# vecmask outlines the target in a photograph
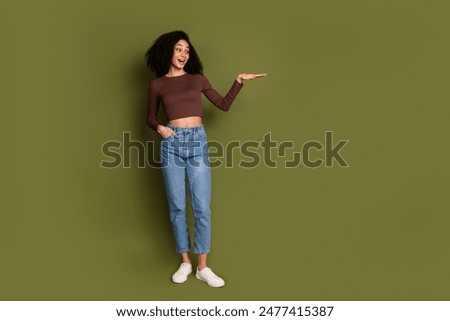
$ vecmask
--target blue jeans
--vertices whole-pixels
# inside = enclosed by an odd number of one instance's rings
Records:
[[[186,128],[178,127],[168,124],[178,137],[171,136],[161,141],[160,150],[162,169],[169,209],[176,246],[177,253],[188,252],[191,247],[186,214],[186,184],[189,191],[194,217],[194,253],[199,254],[209,253],[210,249],[211,221],[210,201],[211,197],[211,173],[208,154],[207,136],[203,125]]]

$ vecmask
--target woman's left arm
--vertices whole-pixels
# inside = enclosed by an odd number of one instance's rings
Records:
[[[233,83],[227,94],[223,96],[214,89],[206,77],[202,75],[203,79],[202,86],[202,91],[209,101],[215,105],[215,106],[224,111],[228,111],[230,108],[234,100],[243,86],[243,83],[236,80]]]
[[[223,97],[213,88],[207,78],[203,75],[202,91],[205,95],[215,106],[224,111],[228,111],[237,95],[243,86],[243,80],[249,80],[258,78],[266,76],[268,74],[239,74],[233,83],[227,94]]]

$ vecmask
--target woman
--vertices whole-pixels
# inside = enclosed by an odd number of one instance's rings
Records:
[[[202,123],[201,92],[215,105],[223,111],[228,111],[233,101],[243,86],[243,81],[266,76],[266,74],[239,74],[224,98],[214,90],[208,80],[203,74],[203,66],[187,34],[182,31],[173,31],[160,36],[147,51],[145,56],[147,64],[157,77],[150,83],[147,124],[162,136],[160,151],[164,181],[177,252],[181,254],[181,265],[171,278],[174,283],[183,283],[192,272],[192,265],[188,253],[191,247],[186,216],[186,175],[194,216],[194,251],[198,256],[198,266],[196,270],[196,278],[205,282],[212,287],[220,287],[225,284],[224,280],[216,275],[207,265],[207,255],[210,250],[210,218],[211,178],[208,154],[207,136]],[[166,126],[158,123],[157,114],[161,101],[168,121]]]

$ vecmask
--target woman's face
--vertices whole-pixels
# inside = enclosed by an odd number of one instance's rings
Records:
[[[189,45],[187,41],[183,40],[180,40],[175,44],[171,65],[178,69],[183,69],[187,62],[189,58]]]

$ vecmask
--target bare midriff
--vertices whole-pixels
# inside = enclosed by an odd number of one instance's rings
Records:
[[[185,128],[189,127],[193,127],[198,126],[202,124],[202,117],[198,116],[189,116],[191,117],[187,117],[176,119],[169,121],[169,125],[170,124],[177,127],[185,127]]]

